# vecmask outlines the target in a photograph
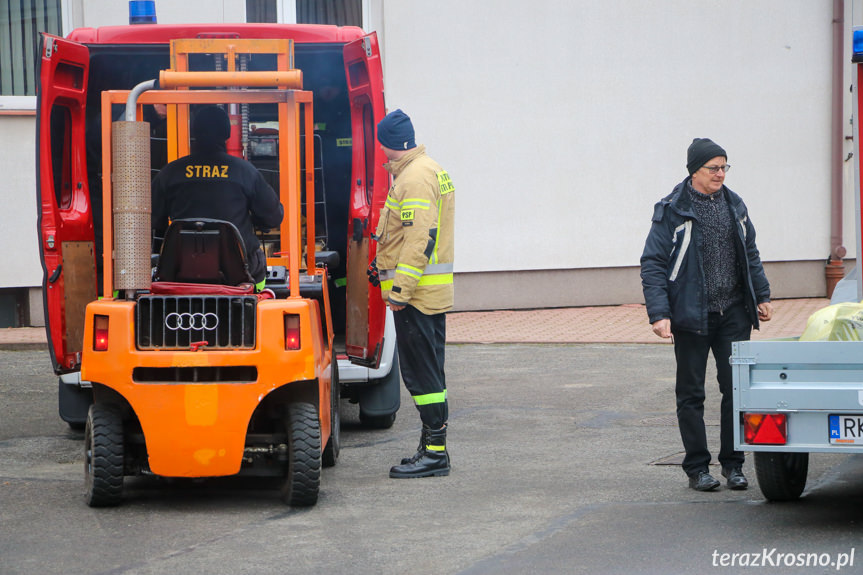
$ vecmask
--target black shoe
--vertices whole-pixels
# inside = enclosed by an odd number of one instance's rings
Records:
[[[720,482],[713,477],[706,471],[702,471],[694,475],[689,477],[689,487],[698,491],[711,491],[720,486]]]
[[[736,490],[745,490],[748,486],[748,482],[740,468],[733,468],[731,469],[723,469],[722,474],[727,480],[727,485],[729,489]]]
[[[421,457],[407,463],[392,467],[389,474],[390,478],[418,478],[436,476],[447,476],[450,472],[450,466],[448,454],[445,452],[437,452],[424,450]]]

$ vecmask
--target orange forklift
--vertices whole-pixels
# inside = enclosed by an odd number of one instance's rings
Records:
[[[205,478],[243,474],[284,478],[280,492],[286,505],[309,506],[317,502],[321,466],[335,465],[339,454],[339,383],[328,288],[328,269],[337,265],[338,254],[318,250],[315,238],[314,126],[312,92],[302,90],[302,71],[293,68],[291,40],[234,39],[172,40],[170,69],[130,90],[106,90],[101,95],[102,199],[102,297],[86,305],[80,378],[92,383],[93,400],[85,424],[85,497],[91,507],[120,504],[125,476],[152,475],[170,478]],[[269,286],[281,281],[284,289],[255,293],[244,257],[242,239],[231,223],[214,220],[179,220],[171,222],[157,257],[151,259],[150,192],[150,126],[142,120],[146,106],[166,105],[168,161],[190,153],[189,121],[198,105],[225,105],[230,113],[242,106],[274,108],[279,137],[273,151],[278,173],[277,190],[286,215],[279,229],[265,232]],[[276,54],[275,70],[241,71],[238,54]],[[223,71],[189,71],[189,57],[195,54],[223,54]],[[122,120],[115,120],[117,108],[123,110]]]
[[[103,239],[103,182],[112,177],[102,155],[102,92],[129,89],[159,77],[163,70],[266,72],[292,70],[302,72],[302,89],[312,93],[314,113],[314,224],[316,253],[329,252],[328,290],[341,398],[357,404],[360,423],[367,428],[390,429],[399,409],[401,395],[394,323],[377,290],[368,284],[366,271],[375,254],[375,244],[370,237],[387,196],[390,178],[383,165],[387,160],[375,140],[375,126],[385,115],[382,59],[376,35],[358,28],[301,24],[142,24],[74,29],[66,38],[42,34],[38,60],[36,201],[39,251],[43,270],[42,291],[50,359],[58,379],[58,415],[74,430],[83,432],[94,393],[92,383],[81,376],[86,304],[114,294],[105,291],[104,249],[110,242],[115,251],[126,244]],[[227,104],[232,126],[228,150],[253,164],[275,190],[280,186],[279,150],[281,137],[276,105],[253,103]],[[177,153],[189,127],[143,104],[143,119],[151,124],[151,178]],[[291,40],[291,55],[233,50],[236,58],[217,51],[192,51],[172,64],[171,41],[194,38],[207,50],[207,42],[218,40]],[[284,264],[271,264],[265,286],[283,300],[290,292]],[[257,235],[272,263],[282,250],[279,229]],[[112,103],[111,120],[124,116],[123,103]],[[278,63],[279,57],[291,59],[288,67]]]

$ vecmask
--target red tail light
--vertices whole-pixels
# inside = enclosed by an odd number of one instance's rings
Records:
[[[93,349],[96,351],[107,351],[109,339],[109,320],[108,316],[100,315],[94,315],[94,334]]]
[[[771,413],[767,414],[759,413],[743,413],[744,438],[744,442],[748,444],[757,445],[783,445],[787,443],[787,418],[786,414],[781,414]]]
[[[287,314],[284,317],[285,343],[286,350],[299,350],[301,345],[300,340],[300,319],[299,315]]]

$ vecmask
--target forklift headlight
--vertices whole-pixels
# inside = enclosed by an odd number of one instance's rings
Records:
[[[109,317],[102,315],[94,315],[94,334],[93,349],[96,351],[107,351],[109,339]]]
[[[285,350],[299,350],[301,345],[300,340],[300,315],[286,314],[284,317],[285,345]]]

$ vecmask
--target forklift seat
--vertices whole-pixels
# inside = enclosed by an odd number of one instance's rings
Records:
[[[167,282],[197,284],[213,284],[227,286],[239,286],[243,284],[255,284],[246,264],[244,243],[238,230],[232,223],[220,220],[198,218],[173,220],[165,235],[155,275],[154,282]]]

